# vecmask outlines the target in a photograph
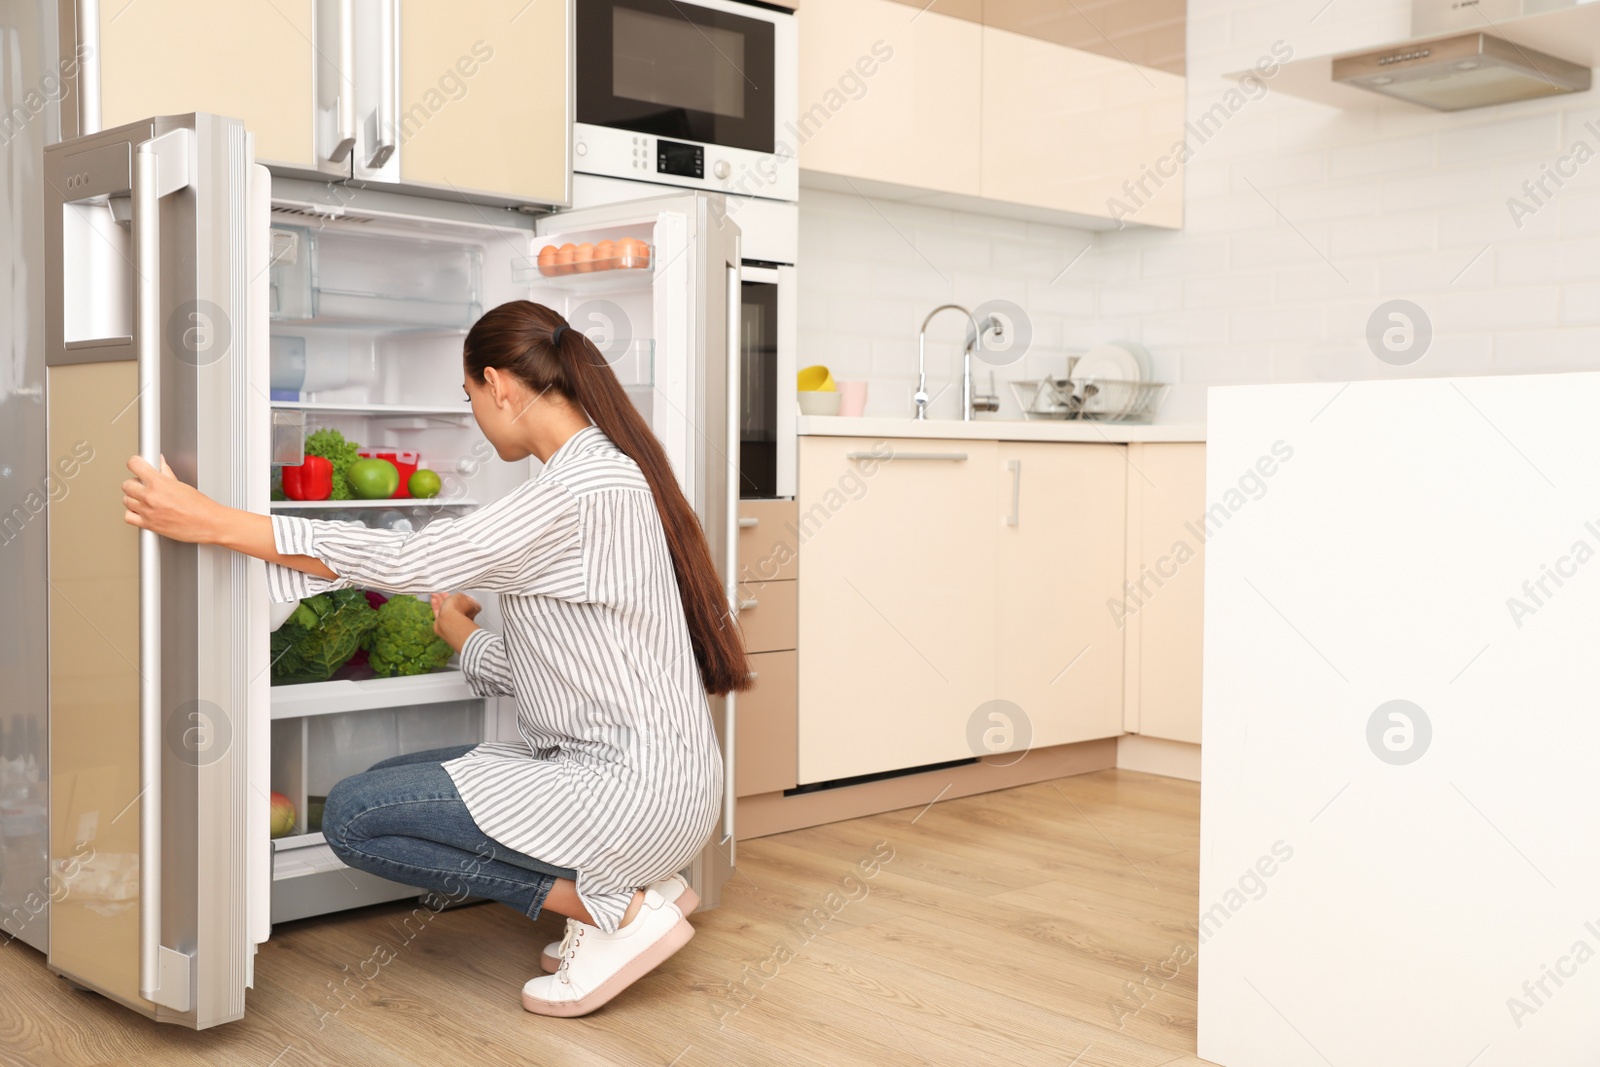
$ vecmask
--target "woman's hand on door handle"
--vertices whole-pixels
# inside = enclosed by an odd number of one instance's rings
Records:
[[[216,529],[226,509],[195,488],[179,480],[162,456],[160,471],[136,454],[126,464],[135,477],[122,483],[125,522],[177,541],[193,543],[215,543]]]

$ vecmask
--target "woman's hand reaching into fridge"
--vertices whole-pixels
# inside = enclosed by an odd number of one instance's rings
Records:
[[[434,593],[431,597],[431,606],[435,616],[434,630],[437,635],[444,639],[458,654],[472,633],[481,627],[473,621],[482,609],[481,604],[472,597],[463,593]]]

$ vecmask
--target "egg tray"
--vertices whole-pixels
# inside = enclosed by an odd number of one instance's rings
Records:
[[[537,257],[517,257],[512,264],[512,278],[516,284],[554,284],[562,288],[590,290],[637,285],[640,278],[652,276],[656,260],[654,245],[645,245],[642,252],[635,250],[628,254],[589,260],[581,263],[539,264]]]
[[[654,260],[654,247],[636,240],[628,250],[603,258],[591,257],[585,261],[573,258],[566,262],[551,262],[545,254],[548,250],[563,248],[572,242],[545,245],[532,257],[534,264],[543,277],[561,277],[614,270],[647,269]],[[574,253],[586,247],[594,248],[589,242],[575,246]]]

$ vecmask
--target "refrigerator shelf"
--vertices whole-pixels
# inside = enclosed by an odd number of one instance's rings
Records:
[[[271,510],[333,510],[379,508],[391,508],[402,509],[415,506],[443,508],[477,506],[479,502],[471,498],[421,498],[398,498],[302,501],[294,500],[273,500],[269,505]]]
[[[409,677],[335,680],[271,687],[271,716],[273,720],[295,719],[357,711],[403,707],[481,699],[470,687],[459,670],[455,668]]]
[[[294,834],[272,839],[273,851],[280,853],[311,846],[325,844],[324,834],[320,831]]]
[[[298,401],[273,401],[271,405],[274,411],[292,411],[328,414],[349,414],[365,416],[370,418],[411,417],[439,418],[453,420],[467,420],[472,418],[471,409],[464,403],[454,406],[425,406],[372,403]]]
[[[388,331],[465,330],[483,313],[483,250],[475,243],[382,233],[361,233],[358,227],[336,225],[313,229],[279,222],[272,226],[272,255],[269,284],[269,313],[272,321],[325,325],[364,326]]]

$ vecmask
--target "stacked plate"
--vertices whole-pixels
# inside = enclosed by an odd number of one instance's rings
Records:
[[[1166,387],[1150,381],[1150,363],[1148,355],[1140,345],[1126,343],[1097,345],[1078,357],[1068,357],[1068,377],[1012,382],[1012,388],[1025,417],[1032,419],[1091,419],[1105,421],[1135,421],[1150,418]]]

